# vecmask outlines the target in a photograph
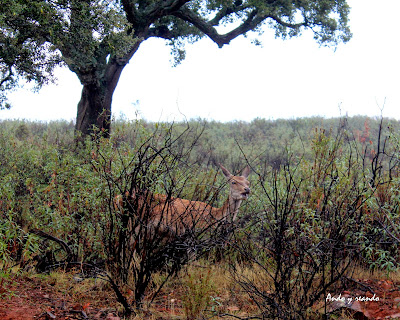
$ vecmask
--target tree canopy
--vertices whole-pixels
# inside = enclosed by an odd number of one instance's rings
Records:
[[[315,40],[322,45],[335,46],[341,42],[346,42],[352,37],[348,24],[349,7],[345,0],[213,0],[209,1],[169,0],[156,1],[148,0],[0,0],[0,102],[2,107],[7,106],[7,92],[16,87],[21,79],[34,82],[38,88],[52,80],[54,67],[60,64],[65,65],[77,75],[83,86],[81,99],[78,105],[76,129],[87,135],[95,126],[107,133],[110,127],[112,97],[120,76],[125,66],[135,54],[143,41],[153,37],[165,39],[171,45],[176,64],[185,58],[185,44],[207,37],[220,47],[228,44],[237,37],[252,32],[260,35],[266,27],[273,28],[277,37],[286,38],[298,36],[306,29],[312,30]]]

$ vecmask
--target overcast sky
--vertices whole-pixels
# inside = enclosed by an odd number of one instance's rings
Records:
[[[300,37],[288,40],[275,39],[273,32],[266,31],[262,38],[263,47],[256,47],[243,37],[234,40],[230,45],[220,49],[210,40],[206,39],[187,47],[187,58],[177,67],[172,67],[169,47],[161,40],[149,40],[144,43],[123,72],[113,100],[113,114],[118,118],[123,114],[130,119],[138,117],[153,121],[190,119],[199,117],[221,121],[241,120],[250,121],[257,117],[269,119],[316,116],[335,117],[342,115],[358,115],[379,116],[382,108],[384,117],[400,119],[400,45],[398,19],[400,0],[347,0],[351,7],[350,22],[353,38],[349,43],[339,45],[336,49],[320,47],[314,41],[311,33],[305,33]],[[11,110],[0,111],[0,119],[15,118],[38,120],[75,119],[81,91],[81,86],[76,76],[67,69],[61,69],[57,71],[58,85],[47,86],[38,93],[32,93],[26,88],[13,93],[10,100],[14,106]]]

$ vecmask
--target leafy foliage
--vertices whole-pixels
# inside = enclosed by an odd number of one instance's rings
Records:
[[[0,20],[0,108],[9,108],[6,97],[6,92],[16,88],[22,79],[36,84],[36,90],[53,79],[53,70],[55,66],[61,63],[61,57],[55,46],[50,43],[48,36],[53,33],[56,26],[57,15],[50,5],[43,1],[34,1],[30,4],[25,1],[16,1],[2,0],[0,4],[1,9]]]
[[[226,0],[197,1],[181,0],[154,1],[114,0],[61,0],[53,1],[19,0],[15,1],[0,0],[0,38],[2,45],[0,49],[0,102],[2,107],[9,107],[6,101],[6,93],[18,84],[19,78],[35,82],[38,88],[52,79],[52,73],[55,66],[63,63],[77,75],[83,86],[82,98],[78,106],[77,129],[84,134],[91,133],[94,125],[108,133],[110,128],[112,96],[123,69],[136,52],[142,42],[150,38],[166,39],[171,46],[176,65],[185,58],[185,44],[194,42],[204,37],[208,37],[220,47],[226,45],[239,36],[254,32],[261,33],[264,24],[274,29],[277,37],[287,38],[300,35],[303,30],[311,29],[318,44],[334,45],[349,41],[351,35],[348,25],[349,7],[345,0],[292,1]]]

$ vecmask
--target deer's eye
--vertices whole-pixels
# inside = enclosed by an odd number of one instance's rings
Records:
[[[236,185],[236,181],[235,181],[230,182],[234,185],[235,183]]]

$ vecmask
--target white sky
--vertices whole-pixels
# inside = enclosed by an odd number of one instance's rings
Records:
[[[187,47],[187,58],[176,68],[172,67],[169,47],[160,39],[145,41],[124,71],[114,94],[113,113],[118,118],[122,114],[133,120],[137,115],[148,120],[181,120],[184,116],[188,119],[198,117],[222,121],[241,120],[250,121],[257,117],[271,119],[316,116],[335,117],[341,114],[379,116],[384,105],[383,113],[385,117],[400,119],[400,48],[398,20],[400,0],[347,0],[351,7],[350,24],[354,36],[349,43],[340,45],[337,49],[318,47],[310,33],[285,41],[274,38],[273,32],[266,31],[262,37],[263,47],[256,47],[243,37],[233,40],[230,45],[220,49],[208,38]],[[36,120],[75,119],[81,91],[81,86],[76,76],[67,69],[59,69],[58,73],[58,84],[45,87],[38,93],[32,93],[27,89],[21,89],[11,95],[12,109],[0,111],[0,119],[13,119],[17,118]]]

